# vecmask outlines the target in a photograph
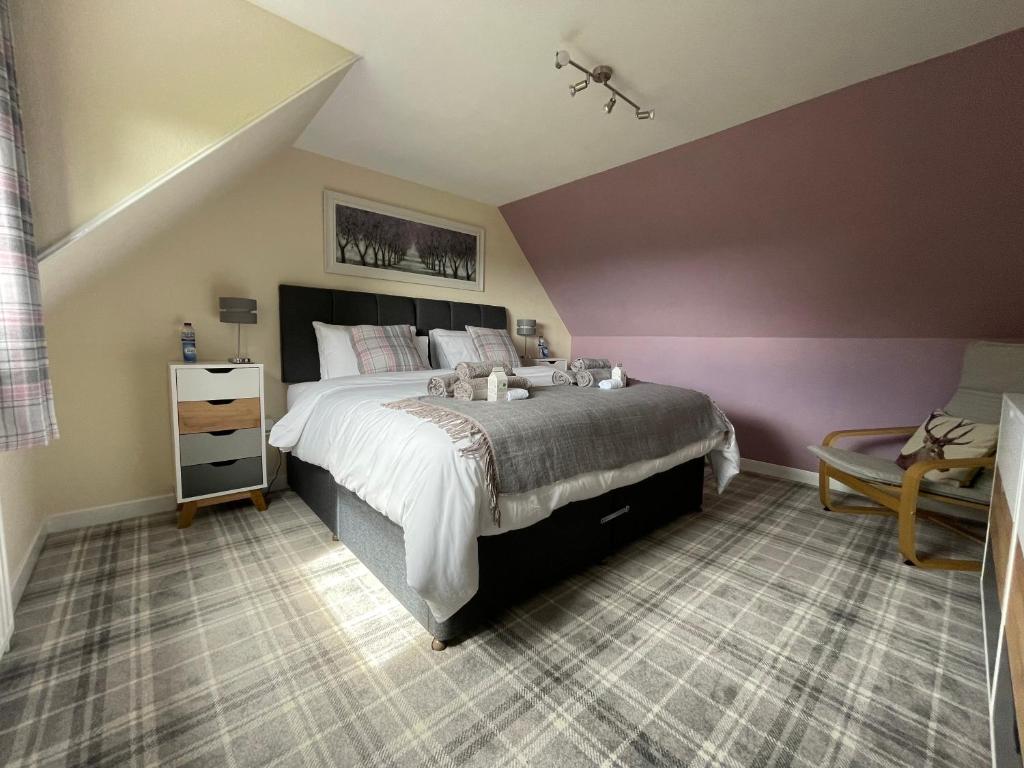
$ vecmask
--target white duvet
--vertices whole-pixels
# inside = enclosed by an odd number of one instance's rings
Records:
[[[404,529],[408,584],[421,595],[438,621],[446,620],[471,599],[478,587],[477,536],[498,534],[531,525],[569,502],[595,497],[611,489],[629,485],[694,458],[710,454],[720,493],[739,470],[739,452],[731,429],[657,460],[637,462],[615,470],[588,473],[522,494],[500,495],[501,528],[494,527],[479,462],[459,456],[458,447],[439,427],[407,413],[383,408],[381,404],[408,397],[424,395],[429,377],[452,372],[435,370],[336,378],[290,388],[288,413],[271,430],[270,444],[329,471],[333,478]],[[550,385],[552,373],[549,367],[529,367],[516,370],[537,385]]]

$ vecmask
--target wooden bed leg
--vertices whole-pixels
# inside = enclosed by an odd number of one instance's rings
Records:
[[[438,639],[439,638],[433,637],[431,643],[431,649],[438,652],[443,651],[447,648],[447,643]]]

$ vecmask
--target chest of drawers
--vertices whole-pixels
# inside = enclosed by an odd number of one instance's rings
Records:
[[[189,527],[198,508],[227,501],[248,498],[260,509],[266,509],[262,490],[266,485],[263,374],[262,364],[199,363],[195,364],[171,364],[169,368],[176,491],[179,512],[178,528]]]

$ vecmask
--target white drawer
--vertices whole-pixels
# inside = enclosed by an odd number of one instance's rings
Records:
[[[178,401],[201,401],[255,398],[260,397],[260,369],[256,367],[246,368],[199,368],[178,369],[176,375]]]

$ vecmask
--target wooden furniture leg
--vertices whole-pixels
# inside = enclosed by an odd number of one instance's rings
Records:
[[[447,643],[438,639],[434,637],[431,642],[431,649],[434,651],[444,651],[447,647]]]
[[[189,527],[192,523],[194,517],[198,507],[198,502],[192,501],[179,505],[178,523],[177,527],[181,529]]]
[[[216,505],[225,502],[243,500],[250,500],[259,511],[264,511],[268,508],[262,491],[258,491],[240,492],[186,502],[179,504],[178,528],[186,528],[190,526],[198,508]]]

